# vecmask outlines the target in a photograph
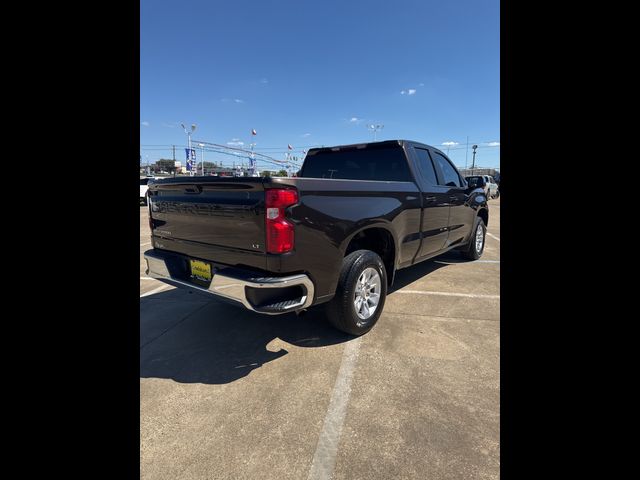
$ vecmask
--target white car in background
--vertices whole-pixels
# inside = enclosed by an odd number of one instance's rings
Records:
[[[484,175],[482,176],[485,181],[487,198],[495,198],[499,197],[499,193],[498,186],[493,177],[488,175]]]
[[[145,178],[140,178],[140,201],[144,203],[144,205],[148,205],[147,204],[148,195],[147,197],[148,186],[148,181],[154,177],[143,177]]]

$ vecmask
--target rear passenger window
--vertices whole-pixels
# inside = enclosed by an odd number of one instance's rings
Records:
[[[438,185],[436,175],[432,161],[428,151],[424,149],[416,148],[415,150],[417,154],[418,158],[418,163],[420,171],[428,184],[433,185]]]
[[[304,178],[318,178],[364,180],[412,182],[412,178],[409,171],[404,151],[399,145],[389,146],[382,145],[364,148],[346,148],[337,150],[329,149],[324,149],[316,151],[310,151],[305,159],[300,176]]]
[[[438,164],[444,176],[443,182],[445,186],[460,187],[461,185],[460,177],[457,172],[450,162],[443,156],[437,152],[433,152],[434,159]]]

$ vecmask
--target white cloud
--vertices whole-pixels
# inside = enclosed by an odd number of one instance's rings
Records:
[[[234,99],[234,102],[237,103],[244,103],[244,101],[240,99],[236,99],[238,98]]]
[[[311,136],[311,133],[306,133],[301,136],[303,137],[307,137]]]
[[[268,83],[268,79],[266,78],[261,78],[259,82],[263,84],[267,84]]]
[[[485,144],[488,146],[494,147],[496,146],[500,146],[500,142],[495,141],[493,142],[489,142]]]
[[[423,87],[425,84],[423,83],[419,83],[419,86]]]
[[[416,93],[416,89],[409,89],[407,93],[409,95],[414,95]]]
[[[149,127],[150,125],[151,124],[147,121],[142,121],[141,124],[142,126]]]
[[[360,119],[356,117],[351,117],[349,121],[351,123],[356,123],[360,121],[362,119]]]
[[[233,138],[230,142],[227,142],[227,145],[232,146],[243,146],[244,144],[244,142],[240,141],[241,140],[237,138]]]
[[[448,142],[444,142],[440,145],[449,147],[453,146],[458,145],[460,144],[458,142],[450,141],[446,141]]]
[[[405,95],[406,93],[405,89],[404,91],[403,89],[400,93],[401,95]]]

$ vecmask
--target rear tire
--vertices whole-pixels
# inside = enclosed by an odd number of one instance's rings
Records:
[[[472,231],[467,248],[462,251],[462,255],[467,259],[472,260],[476,260],[480,258],[484,250],[486,237],[486,227],[483,220],[480,216],[477,216]],[[477,233],[479,229],[481,229],[481,234]]]
[[[387,275],[384,264],[377,254],[368,250],[358,250],[351,253],[344,258],[335,296],[326,306],[325,311],[328,320],[338,329],[349,334],[359,336],[369,332],[377,322],[382,312],[385,303],[387,291]]]

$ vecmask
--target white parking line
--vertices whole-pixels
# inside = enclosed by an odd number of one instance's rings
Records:
[[[141,279],[139,280],[156,280],[155,278],[143,276],[139,278]]]
[[[450,296],[476,298],[498,299],[501,297],[498,295],[471,294],[463,293],[439,292],[433,291],[406,290],[398,290],[393,293],[414,294],[431,295]]]
[[[342,428],[347,409],[351,388],[351,383],[358,356],[360,344],[362,337],[358,338],[347,343],[344,350],[341,364],[332,393],[329,405],[308,476],[308,480],[329,480],[332,476],[335,465],[337,451]]]
[[[140,295],[140,298],[148,296],[154,294],[171,287],[171,286],[167,284],[164,284],[150,291]]]
[[[495,240],[500,241],[500,238],[488,232],[486,232],[486,235],[491,237],[492,238],[497,239]]]

